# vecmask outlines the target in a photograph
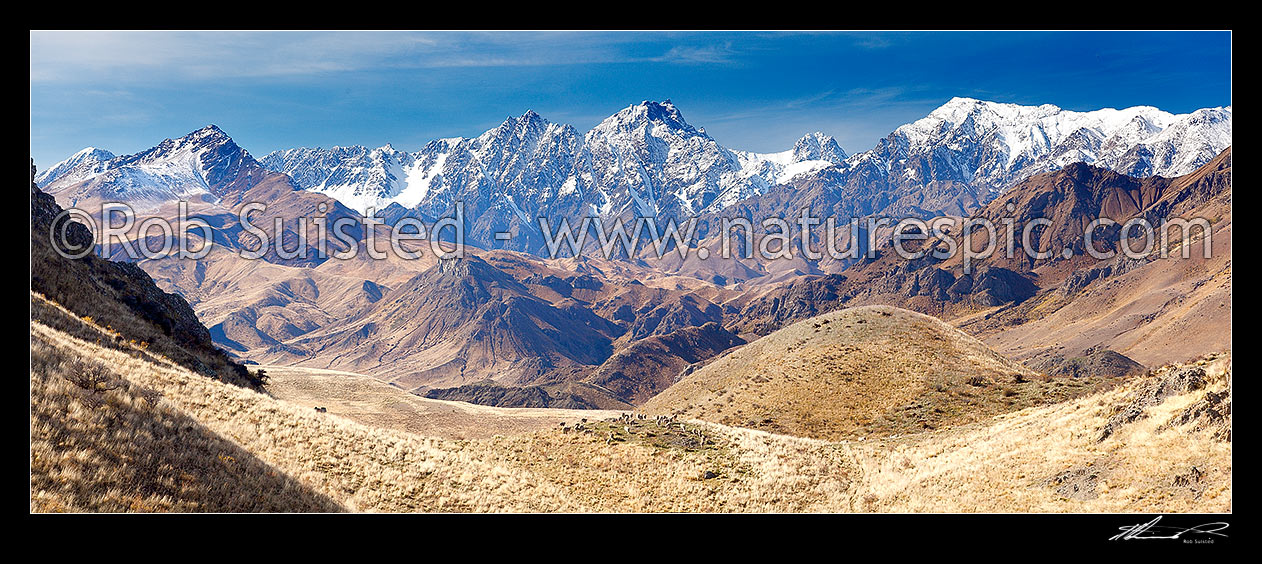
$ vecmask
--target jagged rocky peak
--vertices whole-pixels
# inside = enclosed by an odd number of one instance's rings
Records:
[[[459,136],[454,138],[446,138],[431,140],[417,153],[422,154],[428,154],[448,151],[453,147],[467,141],[467,139]]]
[[[551,123],[531,108],[520,116],[516,117],[507,117],[500,127],[501,130],[511,130],[520,132],[529,131],[541,131],[547,128]]]
[[[816,160],[821,160],[839,164],[846,159],[847,155],[834,138],[820,132],[814,132],[806,135],[797,141],[792,151],[792,162],[798,162]]]
[[[631,105],[604,120],[596,129],[605,129],[631,130],[646,125],[665,125],[673,129],[704,135],[704,133],[697,130],[685,120],[678,108],[668,99],[662,102],[646,100],[637,105]]]
[[[230,137],[220,128],[214,124],[209,124],[201,128],[186,135],[185,138],[196,140],[212,140],[221,141],[226,140],[231,141]]]
[[[454,278],[473,277],[481,279],[494,279],[508,276],[504,272],[491,265],[481,258],[467,253],[464,257],[443,258],[439,260],[433,269],[441,276]]]
[[[535,141],[545,144],[578,142],[578,134],[571,125],[559,124],[551,122],[533,110],[528,110],[520,116],[507,118],[497,127],[472,140],[471,150],[483,151],[489,148],[498,151],[533,150]],[[459,144],[449,139],[446,146],[435,147],[440,151],[446,151],[451,148],[459,148]],[[511,155],[497,155],[508,161],[513,160]],[[429,145],[417,155],[431,151]]]
[[[189,150],[197,152],[230,146],[244,152],[244,149],[239,149],[229,135],[217,126],[211,124],[187,134],[179,138],[166,140],[150,151],[141,155],[148,155],[152,158],[160,158],[165,155],[185,150]]]
[[[131,158],[123,158],[128,162],[152,162],[182,155],[189,154],[198,156],[213,153],[219,155],[235,154],[244,157],[249,157],[248,152],[236,144],[231,137],[216,125],[211,124],[175,139],[168,139],[151,149],[138,154]]]
[[[243,189],[256,182],[263,170],[248,152],[236,144],[226,132],[211,124],[174,139],[167,139],[143,152],[79,165],[46,182],[46,189],[60,199],[65,192],[68,198],[79,202],[97,199],[126,202],[141,209],[151,209],[177,200],[210,195],[221,197],[230,191]]]
[[[684,119],[681,113],[671,101],[669,98],[660,103],[649,101],[642,102],[641,106],[644,110],[646,118],[654,122],[665,123],[685,129],[694,129]]]
[[[394,156],[399,155],[402,153],[395,149],[391,143],[388,143],[384,145],[371,151],[371,154],[376,155],[389,155]]]

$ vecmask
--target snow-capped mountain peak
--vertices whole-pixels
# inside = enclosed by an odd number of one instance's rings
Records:
[[[86,160],[48,181],[45,188],[61,199],[73,202],[83,198],[99,198],[128,202],[139,211],[181,199],[199,198],[215,200],[233,188],[240,178],[263,170],[252,157],[217,126],[209,125],[179,138],[165,140],[154,147],[137,154],[113,157],[102,161]],[[76,192],[64,198],[59,194],[67,191]]]
[[[36,183],[42,187],[46,186],[67,174],[77,174],[83,177],[98,171],[96,170],[101,164],[115,157],[114,153],[94,147],[86,147],[64,160],[39,173],[35,178]]]
[[[804,136],[796,142],[792,151],[792,162],[799,162],[813,160],[827,161],[835,164],[843,162],[847,156],[845,152],[839,145],[834,138],[819,132],[813,132]]]
[[[337,146],[329,149],[315,148],[300,148],[274,152],[264,157],[261,162],[266,168],[289,175],[299,187],[331,196],[363,214],[370,207],[382,208],[381,201],[398,195],[403,189],[402,180],[407,174],[406,170],[411,163],[411,158],[407,153],[396,150],[390,143],[373,149],[359,145]]]
[[[664,126],[668,128],[689,134],[705,135],[687,122],[680,111],[668,98],[662,102],[646,100],[637,105],[630,105],[602,121],[592,130],[610,133],[617,131],[629,131],[644,127]]]
[[[137,159],[152,161],[167,159],[177,155],[201,155],[211,152],[226,150],[242,155],[246,154],[245,150],[236,145],[232,139],[218,127],[212,124],[175,139],[168,139],[151,149],[136,155]]]

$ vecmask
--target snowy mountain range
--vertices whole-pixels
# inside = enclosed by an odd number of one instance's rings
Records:
[[[530,111],[475,139],[438,139],[415,153],[399,152],[389,145],[379,148],[294,149],[272,153],[261,160],[265,167],[291,175],[305,189],[325,193],[362,212],[371,206],[381,210],[393,203],[434,213],[450,200],[442,195],[462,191],[462,182],[499,188],[512,212],[535,213],[542,204],[578,194],[600,215],[632,211],[638,215],[689,214],[720,210],[742,199],[762,194],[770,186],[832,167],[832,175],[876,177],[889,184],[953,181],[971,185],[992,196],[1032,175],[1058,169],[1072,162],[1085,162],[1134,176],[1183,175],[1208,161],[1231,143],[1231,108],[1207,108],[1179,116],[1148,106],[1080,112],[1064,110],[1053,105],[1023,106],[956,97],[921,119],[898,128],[871,150],[848,157],[834,139],[818,132],[804,136],[792,149],[778,153],[755,153],[727,149],[687,122],[673,104],[646,101],[618,112],[581,137],[572,127],[551,123]],[[490,152],[516,150],[512,156]]]
[[[901,126],[871,150],[853,156],[839,167],[856,175],[860,170],[898,182],[954,181],[969,184],[992,196],[1037,173],[1057,170],[1073,162],[1083,162],[1136,177],[1183,175],[1210,161],[1231,143],[1231,107],[1200,109],[1188,114],[1175,115],[1149,106],[1079,112],[1064,110],[1054,105],[1024,106],[956,97],[916,122]]]
[[[729,150],[685,121],[677,108],[668,100],[662,103],[648,101],[623,109],[582,136],[571,126],[551,123],[531,110],[473,139],[457,138],[435,140],[414,153],[401,152],[388,145],[375,149],[358,146],[323,149],[298,148],[271,153],[260,161],[269,169],[288,174],[304,189],[325,193],[364,213],[368,208],[385,209],[392,203],[433,213],[451,201],[448,196],[474,186],[500,191],[508,208],[537,207],[527,203],[578,198],[589,204],[590,211],[601,214],[633,211],[639,215],[656,216],[670,210],[692,213],[758,194],[790,175],[843,162],[846,155],[833,138],[817,132],[804,137],[789,151],[765,154]]]
[[[371,207],[389,222],[407,214],[427,219],[450,215],[456,202],[462,202],[471,243],[536,252],[542,244],[535,217],[682,217],[712,214],[747,199],[761,197],[774,187],[827,184],[848,189],[837,194],[895,193],[904,209],[928,214],[960,210],[918,205],[907,209],[906,201],[985,201],[1027,177],[1081,161],[1134,176],[1174,176],[1194,171],[1231,144],[1231,108],[1206,108],[1179,116],[1147,106],[1074,113],[1051,105],[1020,106],[955,97],[926,117],[898,128],[871,150],[848,156],[832,137],[817,132],[803,136],[793,148],[778,153],[754,153],[728,149],[688,122],[671,102],[647,101],[624,108],[583,135],[572,126],[551,122],[530,110],[474,138],[435,139],[415,152],[400,151],[389,145],[374,149],[364,147],[299,148],[273,152],[257,162],[214,125],[128,157],[89,147],[40,173],[36,182],[70,206],[85,195],[128,201],[143,209],[181,198],[216,198],[231,184],[238,193],[263,172],[258,166],[288,175],[298,188],[333,198],[347,207],[365,214]],[[515,233],[511,242],[499,242],[493,235],[504,230]],[[977,194],[966,199],[942,191],[965,190]],[[933,198],[916,197],[918,191],[933,190]]]

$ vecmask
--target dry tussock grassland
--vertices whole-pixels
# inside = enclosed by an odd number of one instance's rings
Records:
[[[31,343],[31,509],[36,512],[213,511],[340,511],[342,506],[256,458],[253,454],[161,400],[160,392],[121,378],[98,358],[81,358],[76,348],[69,348],[48,337],[51,330],[35,325]]]
[[[1230,354],[1221,354],[1203,360],[1208,382],[1205,388],[1169,397],[1162,403],[1146,408],[1142,417],[1100,442],[1101,431],[1111,416],[1125,410],[1140,389],[1174,370],[1170,365],[1118,388],[1061,403],[998,416],[991,423],[850,449],[862,471],[865,510],[880,511],[1188,512],[1225,512],[1231,510],[1231,442],[1214,438],[1215,428],[1201,429],[1196,422],[1166,428],[1175,417],[1210,395],[1230,389]]]
[[[1054,405],[1031,408],[963,426],[894,439],[827,442],[694,421],[716,440],[705,450],[654,447],[632,441],[608,443],[603,435],[544,430],[466,440],[446,439],[375,427],[200,376],[177,365],[157,363],[145,355],[106,347],[32,321],[31,509],[42,511],[714,511],[718,512],[881,511],[1230,511],[1231,446],[1192,424],[1157,431],[1176,412],[1229,385],[1229,355],[1209,361],[1211,381],[1207,388],[1169,398],[1101,443],[1098,431],[1141,382]],[[1077,480],[1083,487],[1066,496],[1065,484]]]
[[[455,401],[432,399],[409,393],[380,379],[355,373],[304,367],[261,365],[268,376],[268,392],[276,398],[307,408],[324,407],[329,412],[372,427],[393,429],[420,435],[454,439],[490,438],[496,435],[513,435],[554,428],[562,421],[576,421],[581,418],[600,419],[618,416],[617,411],[538,408],[502,408]]]
[[[663,413],[792,435],[832,440],[914,433],[985,420],[997,414],[1060,401],[1090,391],[1097,382],[1080,379],[1045,380],[1023,366],[1007,360],[972,337],[935,318],[907,310],[885,306],[865,306],[828,313],[791,325],[731,352],[685,378],[641,406],[650,413]]]

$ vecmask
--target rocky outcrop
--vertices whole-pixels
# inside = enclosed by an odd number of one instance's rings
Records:
[[[471,403],[490,406],[520,408],[593,409],[630,409],[631,405],[615,397],[606,390],[588,384],[571,382],[546,385],[522,386],[504,386],[490,381],[450,388],[429,390],[423,395],[427,398]]]
[[[1206,386],[1206,371],[1199,366],[1192,365],[1174,368],[1148,382],[1137,392],[1132,397],[1129,403],[1109,418],[1102,430],[1097,442],[1102,442],[1114,434],[1124,426],[1144,418],[1148,417],[1148,408],[1161,404],[1169,397],[1202,389]]]
[[[1032,369],[1053,377],[1092,378],[1121,378],[1143,374],[1147,370],[1144,366],[1124,355],[1105,348],[1095,348],[1084,352],[1081,356],[1067,358],[1058,354],[1034,359],[1025,363]]]

